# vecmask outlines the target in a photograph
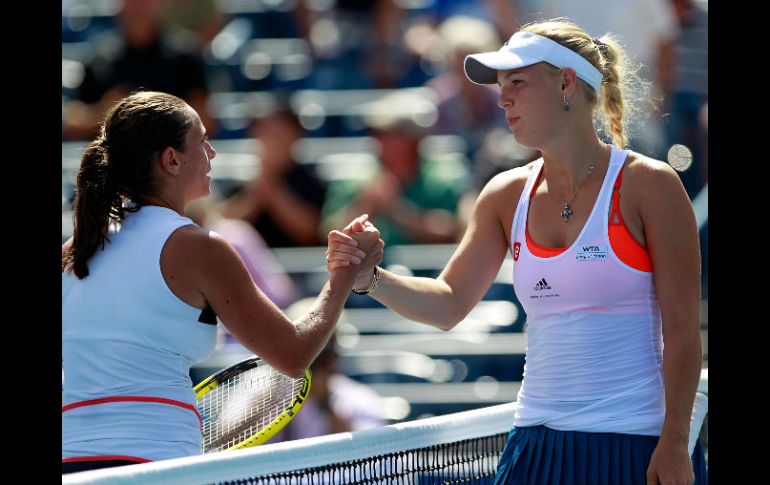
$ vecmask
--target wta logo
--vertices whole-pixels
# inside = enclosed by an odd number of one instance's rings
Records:
[[[514,261],[518,261],[519,257],[521,244],[519,242],[515,242],[514,244],[513,253],[513,257]]]

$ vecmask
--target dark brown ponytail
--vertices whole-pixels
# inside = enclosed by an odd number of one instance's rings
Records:
[[[109,226],[110,216],[115,214],[114,207],[120,204],[120,198],[115,189],[115,185],[110,176],[106,150],[103,144],[103,140],[99,138],[89,144],[82,156],[80,169],[77,176],[76,187],[76,195],[74,203],[74,225],[73,244],[71,249],[62,262],[62,271],[66,267],[68,260],[72,265],[72,269],[78,278],[85,278],[89,273],[86,263],[95,253],[99,246],[103,247],[107,236]]]
[[[79,278],[85,278],[89,273],[87,263],[94,254],[108,242],[109,227],[111,222],[121,222],[127,212],[134,212],[144,205],[147,196],[154,192],[153,163],[159,154],[167,147],[183,150],[185,137],[193,122],[194,112],[182,99],[161,92],[141,91],[132,94],[121,100],[107,112],[99,137],[88,145],[83,154],[76,182],[76,193],[73,212],[74,224],[72,247],[62,256],[62,271],[71,270]]]

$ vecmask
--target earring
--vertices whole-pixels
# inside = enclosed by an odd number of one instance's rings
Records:
[[[570,108],[569,101],[566,97],[566,95],[564,95],[563,100],[563,106],[565,111],[570,111]]]

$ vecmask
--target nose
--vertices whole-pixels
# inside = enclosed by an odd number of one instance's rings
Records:
[[[207,141],[207,146],[209,154],[209,159],[212,159],[216,157],[217,151],[216,151],[211,143]]]
[[[499,99],[498,100],[497,105],[502,109],[512,106],[512,101],[508,98],[505,95],[504,91],[502,90],[501,90]]]

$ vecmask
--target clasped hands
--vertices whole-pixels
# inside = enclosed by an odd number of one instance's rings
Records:
[[[368,214],[364,214],[351,221],[342,231],[336,230],[330,231],[327,236],[328,246],[326,253],[327,269],[330,273],[353,265],[358,267],[357,275],[355,281],[354,287],[366,287],[371,283],[374,267],[383,261],[384,253],[384,243],[380,237],[379,231],[368,219]]]

